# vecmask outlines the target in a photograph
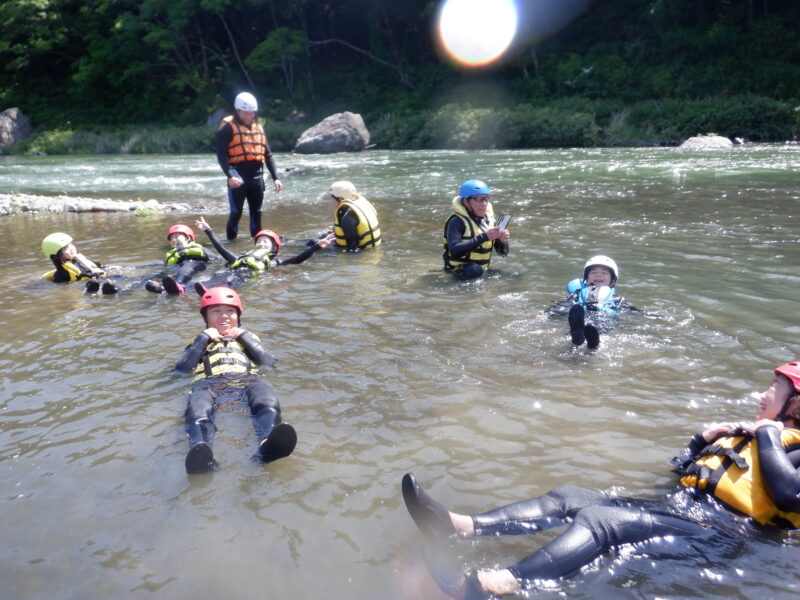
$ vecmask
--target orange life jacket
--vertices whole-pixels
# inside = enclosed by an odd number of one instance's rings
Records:
[[[233,115],[223,118],[222,123],[227,123],[231,126],[233,133],[232,137],[228,145],[228,160],[230,164],[235,164],[247,161],[256,162],[263,162],[265,157],[267,140],[266,135],[261,125],[256,122],[249,129],[236,122]]]

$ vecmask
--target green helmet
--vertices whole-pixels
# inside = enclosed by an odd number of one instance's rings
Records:
[[[73,241],[72,237],[65,233],[57,232],[58,233],[53,233],[44,238],[42,242],[42,249],[46,257],[57,254],[60,250],[68,245]]]

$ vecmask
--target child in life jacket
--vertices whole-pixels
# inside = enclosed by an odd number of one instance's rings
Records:
[[[206,264],[210,259],[202,245],[195,241],[195,234],[189,226],[181,224],[177,224],[170,227],[167,232],[167,239],[171,247],[166,253],[164,260],[166,266],[178,265],[176,275],[164,275],[161,283],[154,280],[147,281],[145,286],[147,290],[156,293],[165,292],[172,295],[181,295],[185,293],[185,284],[189,282],[193,276],[206,269]]]
[[[317,250],[328,247],[336,239],[332,233],[314,242],[297,255],[284,259],[276,258],[281,246],[281,240],[278,234],[268,229],[263,229],[257,232],[253,239],[254,248],[237,256],[224,247],[220,239],[203,217],[199,217],[195,224],[199,229],[205,232],[214,247],[226,262],[228,267],[242,273],[260,273],[282,265],[302,263],[314,254]]]
[[[572,344],[579,346],[586,342],[588,348],[594,350],[600,346],[600,333],[609,333],[613,328],[615,318],[624,310],[641,312],[621,297],[616,295],[616,285],[619,275],[617,264],[609,256],[597,255],[586,261],[583,272],[583,277],[571,280],[566,287],[569,296],[547,309],[547,313],[553,315],[568,314],[568,319]]]
[[[73,238],[65,233],[57,232],[46,236],[42,242],[42,249],[46,257],[50,258],[56,268],[42,275],[43,279],[59,283],[86,280],[85,293],[95,294],[99,291],[106,296],[118,293],[119,288],[106,278],[106,272],[102,266],[89,259],[79,252],[72,242]]]
[[[277,360],[262,348],[259,337],[239,327],[243,306],[237,292],[224,286],[206,289],[201,298],[200,308],[206,327],[185,350],[175,367],[179,372],[194,373],[195,380],[188,398],[185,414],[185,429],[189,443],[189,450],[185,460],[186,472],[191,474],[207,472],[217,466],[210,446],[215,430],[216,399],[222,395],[243,390],[259,441],[258,457],[265,463],[290,455],[296,444],[296,434],[292,426],[281,422],[281,411],[275,392],[258,373],[258,366],[273,366]]]

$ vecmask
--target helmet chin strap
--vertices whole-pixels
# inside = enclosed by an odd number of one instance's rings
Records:
[[[793,400],[800,397],[800,393],[795,391],[787,398],[782,407],[780,411],[776,417],[776,420],[785,423],[787,418],[796,423],[797,423],[797,418],[793,416],[791,417],[787,417],[787,411]]]

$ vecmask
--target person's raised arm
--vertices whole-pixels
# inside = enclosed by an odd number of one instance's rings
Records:
[[[800,475],[796,462],[800,460],[796,453],[789,455],[782,445],[780,437],[783,423],[763,419],[755,423],[755,429],[759,462],[762,477],[769,496],[780,510],[787,512],[800,512]]]

